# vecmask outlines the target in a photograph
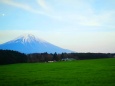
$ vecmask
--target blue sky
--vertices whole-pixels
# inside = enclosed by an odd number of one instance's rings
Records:
[[[32,34],[36,36],[54,44],[61,47],[79,52],[106,52],[115,53],[115,0],[0,0],[0,44],[1,44],[23,34],[28,33]]]

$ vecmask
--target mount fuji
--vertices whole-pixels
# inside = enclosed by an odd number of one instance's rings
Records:
[[[44,40],[38,38],[33,35],[29,34],[27,34],[25,35],[19,36],[19,37],[13,40],[12,40],[0,45],[0,49],[7,50],[12,50],[19,51],[19,52],[27,54],[32,53],[45,53],[43,52],[52,53],[56,53],[54,52],[59,53],[65,52],[68,53],[73,52],[70,50],[64,49],[50,43]]]

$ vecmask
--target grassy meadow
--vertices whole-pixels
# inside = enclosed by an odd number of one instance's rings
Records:
[[[86,60],[82,60],[63,62],[45,63],[28,63],[16,64],[4,65],[0,65],[0,86],[115,86],[115,58],[105,58],[107,59],[102,59]]]

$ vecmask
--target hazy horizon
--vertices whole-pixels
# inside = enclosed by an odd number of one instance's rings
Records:
[[[40,38],[58,46],[63,48],[72,50],[78,52],[94,52],[111,53],[115,53],[115,5],[115,1],[113,0],[0,0],[0,44],[4,43],[24,34],[32,34]]]

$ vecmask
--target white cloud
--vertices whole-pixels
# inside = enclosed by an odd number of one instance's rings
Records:
[[[115,9],[114,11],[112,10],[102,10],[100,13],[100,10],[97,14],[96,11],[100,9],[98,8],[99,9],[94,9],[92,5],[92,3],[95,3],[91,0],[86,0],[88,1],[82,0],[71,0],[71,1],[69,0],[65,1],[67,0],[62,0],[61,3],[62,9],[59,9],[61,10],[57,12],[55,11],[53,15],[55,15],[55,17],[54,18],[61,21],[69,23],[83,26],[100,27],[105,26],[105,25],[109,27],[110,25],[110,27],[115,25],[114,22],[115,18],[114,14],[115,16]],[[56,0],[57,2],[58,4],[59,2],[60,1]],[[68,9],[66,12],[65,8]],[[72,9],[69,9],[70,8]]]
[[[45,15],[46,14],[42,11],[37,10],[33,9],[30,5],[17,2],[15,2],[12,0],[1,0],[2,3],[13,6],[26,10],[30,12],[37,13],[37,14],[41,14]]]
[[[1,2],[6,4],[20,8],[28,11],[31,12],[38,14],[44,15],[50,18],[60,22],[70,23],[74,25],[89,26],[93,27],[92,26],[96,27],[99,26],[103,26],[105,25],[109,27],[110,25],[110,27],[114,27],[114,22],[113,24],[115,17],[115,12],[114,12],[110,10],[111,11],[106,11],[104,12],[105,11],[99,12],[97,15],[94,8],[93,10],[93,8],[92,3],[95,1],[91,0],[86,0],[88,1],[84,0],[57,0],[53,1],[53,3],[50,1],[49,3],[45,0],[36,0],[36,1],[38,4],[42,9],[42,11],[40,11],[40,10],[36,8],[37,9],[32,9],[34,8],[30,5],[21,3],[11,0],[1,0]],[[109,23],[113,22],[112,23],[112,24]],[[50,5],[48,4],[50,3]]]
[[[26,11],[32,12],[32,13],[35,13],[35,14],[40,14],[40,15],[43,15],[52,18],[52,19],[56,19],[55,15],[50,14],[52,9],[50,8],[50,6],[48,6],[45,1],[42,0],[36,0],[42,8],[44,8],[46,11],[43,10],[41,11],[39,9],[34,9],[31,5],[28,5],[28,4],[23,4],[23,3],[16,2],[12,0],[0,0],[0,2],[2,2],[2,3],[16,7],[26,10]],[[48,12],[48,11],[50,11]],[[47,12],[46,11],[47,11]],[[49,12],[50,12],[50,13]]]
[[[49,6],[45,0],[36,0],[39,6],[40,4],[41,8],[45,9],[45,11],[51,11],[52,10],[50,6]]]

